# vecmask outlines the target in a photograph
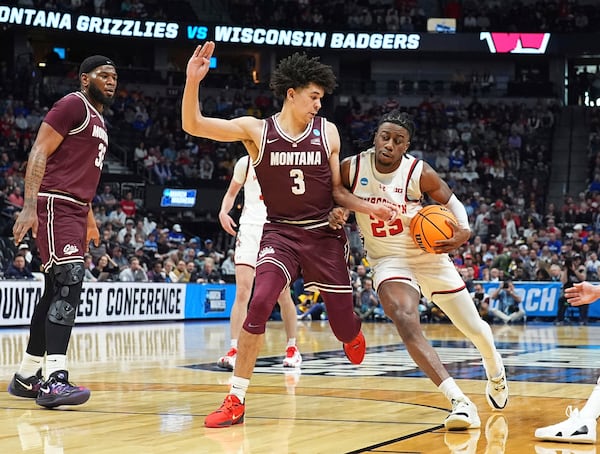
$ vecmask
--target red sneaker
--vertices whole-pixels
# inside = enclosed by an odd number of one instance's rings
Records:
[[[219,409],[209,414],[206,418],[204,424],[206,427],[217,428],[227,427],[238,424],[242,424],[244,421],[245,407],[235,395],[228,394]]]
[[[344,352],[351,363],[356,364],[361,364],[364,358],[366,349],[366,342],[364,336],[361,330],[354,340],[349,343],[343,343]]]

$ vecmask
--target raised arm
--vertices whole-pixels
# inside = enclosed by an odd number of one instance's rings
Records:
[[[202,115],[199,100],[199,85],[208,72],[210,60],[215,48],[214,42],[208,40],[204,45],[198,46],[188,61],[186,72],[186,79],[182,102],[182,126],[184,131],[192,135],[223,142],[230,142],[244,140],[250,140],[259,144],[262,128],[262,120],[248,116],[229,120],[223,119],[206,117]]]

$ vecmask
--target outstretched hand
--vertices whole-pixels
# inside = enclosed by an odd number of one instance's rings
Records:
[[[569,304],[573,306],[579,306],[592,303],[600,298],[600,287],[587,282],[583,282],[579,283],[574,283],[572,287],[565,289],[564,294]]]
[[[208,41],[201,45],[197,46],[194,52],[188,61],[186,71],[186,77],[189,79],[193,79],[199,81],[203,80],[209,70],[210,62],[210,58],[211,58],[215,48],[215,43],[212,41]]]

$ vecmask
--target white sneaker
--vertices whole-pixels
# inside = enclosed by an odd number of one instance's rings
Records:
[[[286,350],[286,356],[283,361],[283,367],[287,367],[291,368],[300,367],[302,362],[302,358],[296,346],[289,346]]]
[[[509,391],[504,368],[503,367],[502,374],[498,378],[490,379],[489,377],[486,386],[486,398],[488,403],[493,410],[499,410],[504,409],[508,401]]]
[[[232,370],[233,370],[235,366],[235,362],[237,354],[237,349],[232,347],[227,353],[225,356],[219,358],[217,362],[217,366],[225,369]]]
[[[480,419],[478,415],[476,406],[470,400],[452,400],[452,411],[445,420],[444,424],[447,430],[462,430],[479,428],[481,425]]]
[[[500,414],[494,414],[488,418],[485,428],[485,435],[487,443],[487,448],[486,452],[493,452],[504,453],[508,434],[508,424],[505,417]]]
[[[582,418],[579,413],[578,409],[568,405],[566,412],[568,419],[557,424],[536,429],[535,433],[535,437],[542,440],[577,443],[596,443],[596,420],[592,418]]]

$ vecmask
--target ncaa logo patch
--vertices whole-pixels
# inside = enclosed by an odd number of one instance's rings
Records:
[[[321,134],[320,131],[317,129],[313,129],[313,135],[317,136],[318,138]]]
[[[360,183],[362,186],[366,186],[367,185],[369,181],[368,182],[368,178],[364,177],[360,179]]]

